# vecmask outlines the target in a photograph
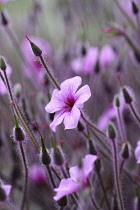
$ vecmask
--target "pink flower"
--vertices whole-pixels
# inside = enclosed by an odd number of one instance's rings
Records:
[[[138,141],[137,146],[134,153],[135,155],[135,157],[137,161],[137,163],[140,163],[140,141]]]
[[[97,62],[98,56],[98,54],[99,52],[97,47],[90,47],[87,51],[86,55],[82,57],[79,57],[75,59],[71,62],[71,67],[74,72],[78,74],[83,73],[86,75],[87,74],[91,74],[94,69]]]
[[[97,158],[97,156],[88,154],[88,155],[84,156],[86,157],[82,159],[82,166],[81,168],[78,166],[71,167],[69,172],[70,174],[70,178],[64,179],[61,180],[59,187],[54,189],[55,193],[56,192],[58,193],[54,196],[54,200],[58,201],[58,200],[67,195],[78,191],[80,189],[88,186],[88,179],[93,169],[93,165]]]
[[[100,63],[101,68],[107,68],[112,64],[116,57],[116,55],[114,51],[109,45],[105,45],[102,49],[100,53],[99,63]]]
[[[7,93],[7,88],[4,83],[1,77],[0,78],[0,95],[3,95]],[[7,64],[5,65],[7,66],[6,71],[7,75],[10,76],[12,71],[11,67]],[[0,74],[2,74],[3,78],[4,76],[3,72],[1,69]]]
[[[56,89],[53,92],[51,100],[47,105],[45,108],[45,109],[47,112],[52,113],[57,112],[54,117],[54,119],[53,121],[50,125],[51,128],[55,133],[57,125],[61,124],[63,120],[65,127],[65,129],[71,129],[76,128],[80,117],[80,109],[83,108],[83,103],[89,99],[91,95],[91,93],[88,85],[86,85],[81,88],[77,91],[78,87],[81,85],[82,81],[81,77],[77,76],[76,77],[68,79],[61,83],[60,88],[60,90]]]
[[[46,183],[46,174],[44,168],[39,165],[35,164],[31,166],[29,172],[29,177],[31,181],[35,184],[40,185]]]
[[[42,68],[42,66],[40,62],[39,58],[38,58],[34,55],[30,46],[26,39],[24,40],[22,44],[21,49],[23,53],[26,63],[23,68],[26,76],[36,85],[36,84],[39,80],[39,83],[44,81],[44,76],[45,74]],[[41,39],[34,37],[31,36],[31,40],[38,46],[39,46],[42,51],[42,56],[45,58],[50,56],[51,52],[51,48],[48,42],[42,39]]]

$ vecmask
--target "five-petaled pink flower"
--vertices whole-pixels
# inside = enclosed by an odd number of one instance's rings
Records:
[[[71,167],[69,172],[70,174],[70,178],[64,179],[61,180],[59,187],[54,189],[55,193],[56,192],[58,193],[54,196],[54,200],[58,201],[58,200],[67,195],[78,191],[80,189],[84,188],[88,186],[88,179],[92,170],[94,165],[93,165],[97,158],[97,157],[98,156],[89,154],[85,156],[86,157],[82,159],[82,166],[81,168],[78,166]]]
[[[54,119],[52,123],[50,125],[51,129],[55,132],[56,130],[56,126],[60,124],[63,120],[65,127],[65,129],[71,129],[76,128],[80,117],[80,111],[82,107],[83,109],[83,103],[89,99],[91,95],[90,89],[88,85],[86,85],[81,88],[77,91],[78,87],[81,85],[82,81],[81,77],[77,76],[76,77],[68,79],[61,83],[60,88],[60,90],[56,89],[53,92],[51,100],[47,105],[45,108],[46,111],[50,113],[52,113],[57,112],[54,117]]]

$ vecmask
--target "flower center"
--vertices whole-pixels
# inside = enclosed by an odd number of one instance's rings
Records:
[[[68,100],[63,102],[71,108],[73,107],[75,102],[74,98],[68,98],[66,99]]]

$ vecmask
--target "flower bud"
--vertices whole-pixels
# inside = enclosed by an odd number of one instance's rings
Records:
[[[118,96],[115,96],[114,103],[117,108],[121,107],[120,106],[120,101]]]
[[[43,164],[47,166],[48,165],[51,163],[51,159],[46,149],[43,138],[41,138],[42,152],[41,156],[42,162]]]
[[[126,88],[124,88],[122,89],[124,98],[126,103],[128,104],[132,104],[131,103],[133,100],[129,93],[128,92]]]
[[[83,125],[79,120],[78,124],[77,129],[78,127],[78,131],[83,131],[84,130],[84,126]]]
[[[67,206],[67,197],[65,196],[63,197],[57,201],[58,205],[63,207],[66,206]]]
[[[92,141],[90,139],[89,142],[89,154],[96,155],[97,155],[97,153]]]
[[[99,60],[98,58],[94,69],[95,73],[97,73],[97,75],[100,71],[100,65]]]
[[[130,152],[131,148],[129,142],[125,142],[122,147],[122,154],[121,154],[124,159],[128,159],[130,156]]]
[[[109,123],[108,128],[108,134],[109,138],[114,139],[115,139],[116,135],[116,132],[114,127],[112,123]]]
[[[64,158],[62,153],[59,147],[57,145],[55,148],[54,146],[53,157],[54,163],[59,166],[63,165],[64,161]]]
[[[6,195],[5,191],[1,186],[0,189],[0,201],[5,201],[6,199]]]
[[[41,56],[42,54],[42,50],[34,43],[29,39],[27,35],[25,37],[27,38],[30,43],[30,45],[35,56]]]
[[[139,12],[139,10],[136,3],[133,1],[132,2],[132,10],[135,15],[137,15]]]
[[[101,166],[101,162],[99,158],[95,161],[94,165],[95,163],[95,168],[97,172],[100,172]]]
[[[6,64],[3,58],[1,56],[0,61],[0,69],[4,71],[6,70]]]
[[[21,94],[22,90],[22,85],[19,83],[18,83],[14,85],[14,89],[13,90],[16,97],[19,98]]]
[[[0,14],[1,12],[1,23],[3,26],[7,26],[9,22],[8,18],[7,17],[4,12],[5,11],[1,11]]]
[[[81,49],[81,52],[82,56],[85,56],[87,52],[87,50],[85,46],[83,45]]]
[[[25,140],[25,134],[22,128],[20,127],[15,127],[14,130],[14,136],[16,141],[21,141]]]

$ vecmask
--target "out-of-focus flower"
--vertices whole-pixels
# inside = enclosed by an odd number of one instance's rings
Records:
[[[0,3],[4,3],[10,1],[14,1],[12,0],[0,0]]]
[[[61,180],[59,187],[54,189],[55,193],[56,192],[58,193],[54,196],[54,200],[58,201],[58,200],[67,195],[78,191],[79,189],[84,188],[88,186],[88,179],[93,169],[93,165],[97,158],[97,156],[95,155],[91,155],[89,154],[85,156],[86,157],[82,159],[82,164],[81,168],[78,166],[71,167],[69,171],[70,175],[70,178],[64,179]]]
[[[140,141],[138,141],[137,144],[137,146],[134,153],[135,155],[135,157],[137,161],[137,163],[140,163]]]
[[[107,128],[109,121],[111,121],[116,118],[116,109],[112,106],[108,108],[99,118],[97,124],[97,126],[100,130],[105,131]]]
[[[57,125],[61,124],[62,120],[64,122],[65,128],[66,129],[71,129],[76,128],[80,117],[80,109],[83,108],[83,103],[89,99],[91,95],[90,89],[88,85],[86,85],[81,88],[77,91],[78,87],[81,85],[82,81],[81,77],[77,76],[76,77],[68,79],[61,83],[60,88],[60,90],[56,89],[53,92],[51,100],[47,105],[45,108],[45,109],[47,112],[52,113],[57,112],[54,117],[54,119],[53,121],[50,125],[51,128],[55,133]]]
[[[99,52],[97,47],[89,47],[91,48],[87,49],[87,51],[86,55],[85,55],[81,57],[79,57],[75,59],[71,62],[71,67],[73,71],[77,74],[81,74],[82,73],[86,75],[89,74],[91,74],[93,71],[97,62],[98,56],[98,54]]]
[[[11,188],[13,186],[9,185],[8,185],[1,183],[0,186],[0,201],[3,202],[1,201],[6,201],[8,198],[10,194]]]
[[[102,49],[100,53],[99,61],[100,65],[100,67],[104,69],[105,68],[107,68],[112,64],[116,57],[116,55],[114,51],[111,46],[107,45],[105,45]]]
[[[40,62],[39,58],[33,54],[32,50],[27,41],[25,40],[24,40],[21,47],[22,52],[26,62],[26,65],[24,65],[24,72],[27,77],[35,84],[39,81],[40,82],[44,82],[45,74],[42,68],[42,64]],[[31,35],[31,39],[42,51],[42,55],[45,59],[46,58],[50,57],[51,53],[51,48],[48,42],[45,40],[39,38],[33,37]]]
[[[1,77],[0,78],[0,95],[3,95],[7,93],[7,88],[4,83]],[[6,65],[6,72],[8,76],[10,76],[12,72],[12,68],[7,64]],[[4,77],[3,71],[1,69],[0,74]]]
[[[45,183],[46,183],[46,176],[44,168],[39,165],[35,164],[31,166],[29,170],[29,177],[32,183],[36,184],[37,185],[41,185]]]

